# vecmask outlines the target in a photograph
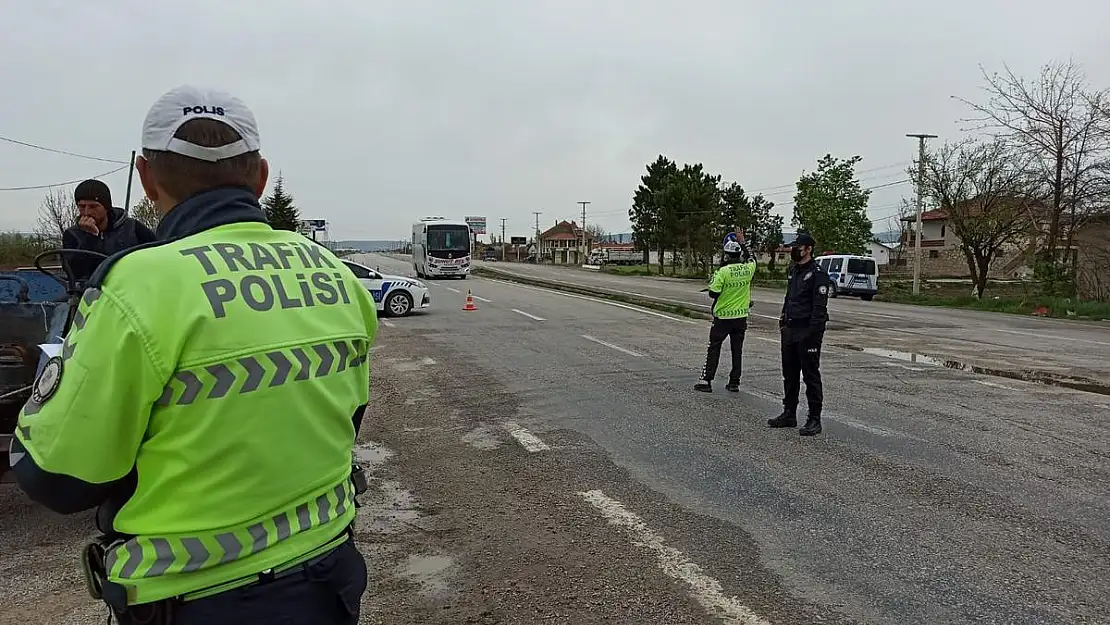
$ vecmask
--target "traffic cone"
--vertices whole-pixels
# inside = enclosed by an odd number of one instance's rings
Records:
[[[465,304],[462,310],[467,311],[476,311],[477,309],[472,295],[469,288],[466,297]]]

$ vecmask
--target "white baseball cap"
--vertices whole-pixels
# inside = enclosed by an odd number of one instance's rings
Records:
[[[143,124],[142,148],[157,151],[166,151],[201,160],[215,162],[260,150],[260,139],[257,124],[253,113],[241,100],[223,91],[186,85],[170,90],[157,100],[147,114]],[[183,124],[191,120],[200,118],[220,121],[234,129],[242,138],[238,141],[219,147],[207,147],[194,144],[173,136]]]

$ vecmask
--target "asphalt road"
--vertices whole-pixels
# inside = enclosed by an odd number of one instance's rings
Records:
[[[433,309],[383,326],[372,382],[390,390],[368,435],[397,452],[390,465],[418,500],[429,501],[446,524],[470,529],[433,539],[420,534],[393,554],[418,553],[430,539],[455,568],[439,577],[439,599],[415,599],[390,564],[376,581],[396,594],[378,596],[389,622],[485,622],[756,623],[962,623],[1062,624],[1110,623],[1110,435],[1105,426],[1110,406],[1102,395],[960,371],[841,349],[827,349],[823,361],[827,402],[824,435],[811,439],[765,428],[763,420],[778,413],[780,382],[776,337],[771,323],[755,323],[745,347],[745,373],[740,394],[692,392],[703,355],[708,323],[527,286],[472,277],[465,281],[431,281]],[[929,310],[911,313],[929,325],[993,324],[976,316]],[[378,256],[362,259],[388,273],[411,274],[405,262]],[[834,315],[862,305],[876,314],[895,314],[901,308],[837,300]],[[1016,318],[998,326],[1035,332],[1039,321]],[[462,312],[465,290],[473,289],[479,311]],[[516,583],[532,589],[507,599],[499,590]],[[416,408],[397,417],[395,392]],[[583,601],[597,585],[609,590],[594,605]],[[1060,333],[1099,331],[1043,322]],[[559,536],[558,545],[545,546],[543,536]],[[1001,331],[996,342],[1014,345]]]
[[[356,538],[367,558],[371,578],[362,624],[760,625],[965,623],[1064,625],[1110,623],[1110,404],[1105,396],[838,348],[827,349],[823,361],[827,402],[824,434],[811,439],[763,426],[780,408],[776,333],[770,320],[755,320],[746,344],[742,392],[700,394],[691,390],[703,357],[708,323],[611,302],[473,277],[465,281],[432,281],[432,309],[402,319],[385,319],[372,353],[372,400],[357,453],[373,479],[357,521]],[[80,625],[103,622],[106,613],[84,594],[75,557],[93,529],[90,514],[64,518],[43,511],[6,484],[0,490],[0,625]],[[404,262],[375,255],[361,260],[386,272],[410,273]],[[473,289],[478,311],[462,312],[466,289]],[[855,331],[833,328],[830,342]],[[833,313],[859,303],[840,300]],[[1081,353],[1087,346],[1056,348]]]
[[[1091,380],[1104,384],[1110,393],[1110,324],[1103,322],[1087,322],[864,301],[857,298],[842,297],[830,301],[831,330],[830,340],[847,348],[865,349],[887,358],[905,361],[935,359],[1002,372],[1017,377],[1027,374],[1031,378],[1043,373],[1047,376]],[[707,297],[698,290],[705,285],[683,279],[624,276],[546,265],[495,262],[478,264],[490,269],[628,294],[639,294],[708,309]],[[755,289],[756,316],[753,321],[771,327],[777,319],[782,302],[782,292]]]

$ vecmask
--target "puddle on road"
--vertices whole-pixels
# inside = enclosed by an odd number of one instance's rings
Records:
[[[365,527],[369,532],[380,535],[389,535],[402,533],[416,529],[426,529],[417,524],[423,517],[413,494],[395,481],[384,481],[372,488],[363,506],[367,513],[358,515],[365,520]]]
[[[437,361],[429,357],[424,357],[420,359],[394,358],[385,361],[395,370],[401,372],[413,372],[425,367],[437,365]]]
[[[427,597],[438,599],[445,598],[453,594],[449,579],[456,562],[452,557],[439,555],[410,555],[406,563],[398,568],[396,575],[420,586],[420,592]]]
[[[372,473],[392,457],[394,453],[381,444],[371,442],[367,443],[361,443],[355,446],[354,451],[355,456],[366,470]]]
[[[847,344],[834,344],[833,346],[854,351],[917,364],[926,364],[961,371],[1065,388],[1104,395],[1110,395],[1110,385],[1092,379],[1073,376],[1058,375],[1043,371],[1020,369],[1005,369],[972,364],[953,359],[941,358],[918,353],[869,347],[863,347]]]

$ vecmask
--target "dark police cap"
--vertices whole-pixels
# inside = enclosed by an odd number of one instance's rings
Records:
[[[816,242],[814,238],[810,235],[806,233],[799,233],[791,245],[795,247],[803,246],[816,247]]]

